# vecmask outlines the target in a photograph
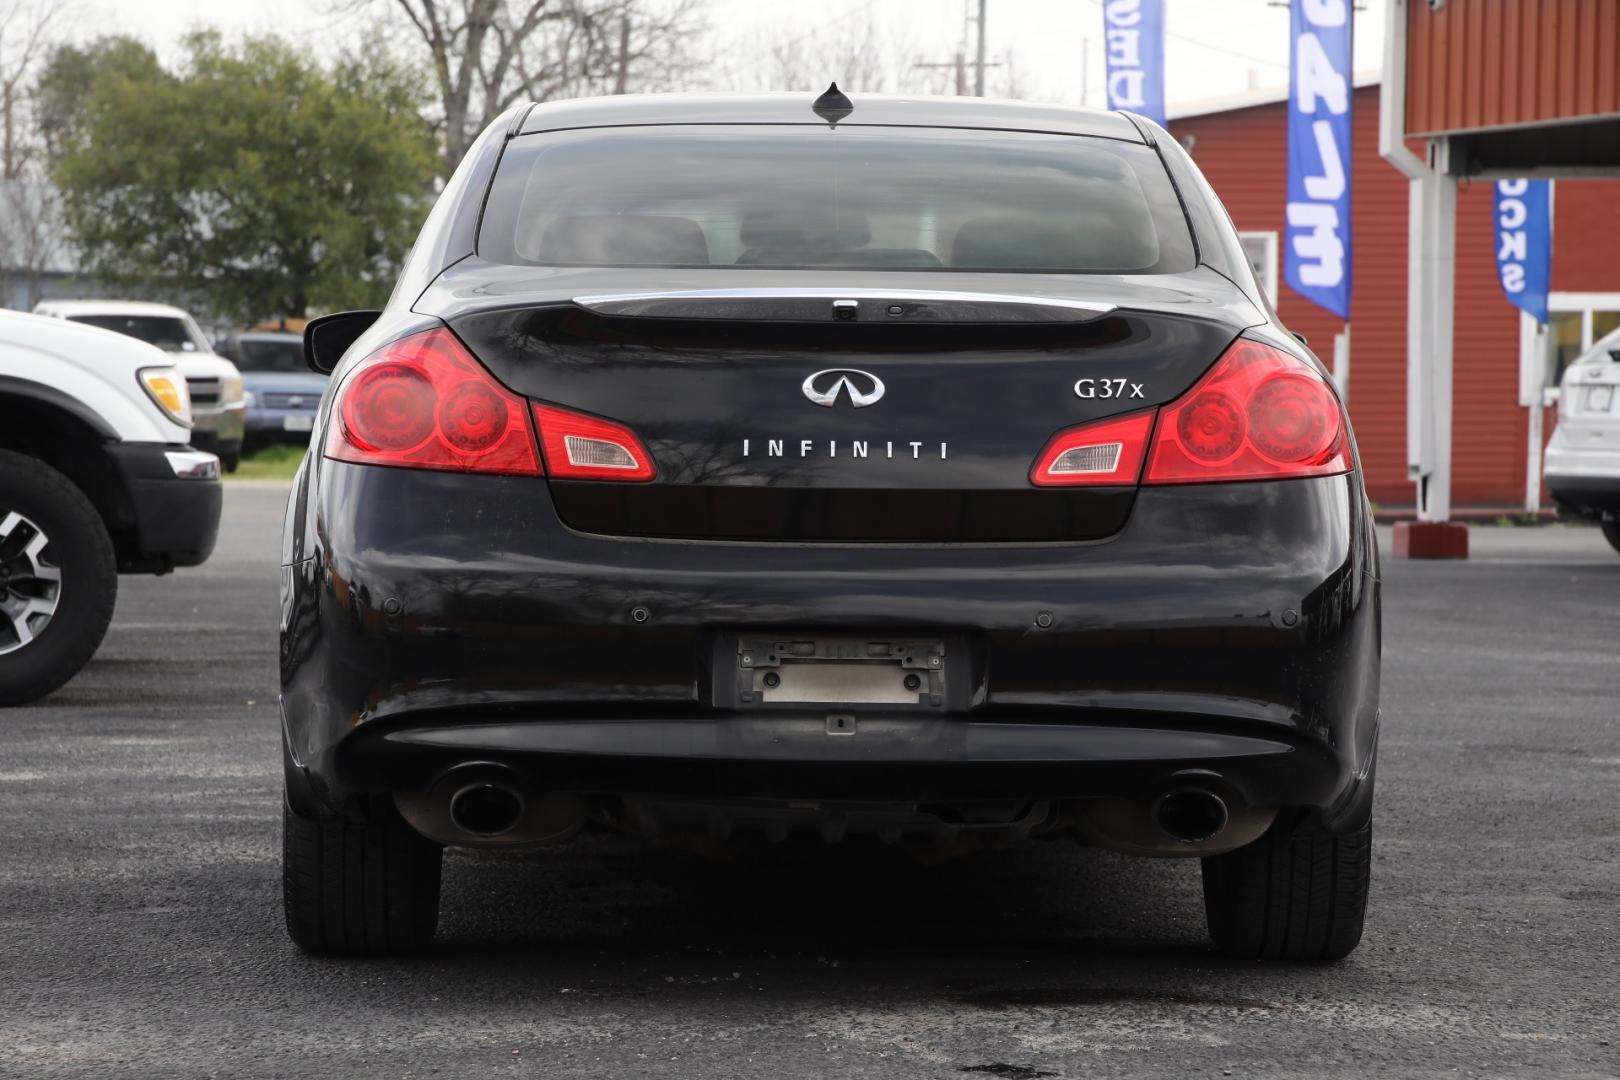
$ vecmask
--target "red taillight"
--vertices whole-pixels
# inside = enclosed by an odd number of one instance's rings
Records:
[[[1151,410],[1122,417],[1111,418],[1064,430],[1053,437],[1038,457],[1030,473],[1030,481],[1037,486],[1135,485],[1138,481],[1153,425],[1155,412]]]
[[[638,437],[628,427],[612,421],[546,404],[534,403],[534,417],[539,429],[547,473],[553,478],[631,482],[651,481],[656,474],[652,459]]]
[[[1288,353],[1257,341],[1239,337],[1194,388],[1161,410],[1143,484],[1172,484],[1317,476],[1348,472],[1352,466],[1341,406],[1331,388],[1308,363]]]
[[[337,396],[335,422],[331,424],[324,451],[328,457],[348,462],[430,469],[536,476],[541,475],[540,460],[525,400],[502,387],[448,330],[440,328],[415,334],[384,346],[351,370]]]

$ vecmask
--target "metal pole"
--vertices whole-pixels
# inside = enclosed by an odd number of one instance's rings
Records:
[[[1527,514],[1539,513],[1541,498],[1542,449],[1544,429],[1544,403],[1538,399],[1529,408],[1528,416],[1527,461],[1524,508]]]
[[[1335,335],[1334,342],[1332,375],[1342,401],[1348,406],[1348,382],[1350,375],[1350,357],[1351,325],[1347,320],[1342,333]]]
[[[987,0],[978,0],[977,31],[977,48],[975,66],[975,96],[983,97],[985,92],[986,45],[985,23]]]
[[[1415,322],[1422,345],[1417,355],[1409,355],[1409,383],[1416,381],[1422,392],[1417,404],[1418,439],[1428,456],[1429,468],[1418,480],[1418,521],[1443,523],[1450,519],[1451,497],[1453,366],[1453,306],[1454,302],[1456,181],[1449,169],[1450,140],[1442,137],[1429,140],[1430,174],[1418,183],[1427,190],[1419,223],[1422,244],[1417,267],[1422,283],[1415,298],[1409,298],[1409,320]]]
[[[1080,103],[1082,107],[1088,106],[1089,66],[1089,38],[1083,35],[1081,43],[1081,74]]]

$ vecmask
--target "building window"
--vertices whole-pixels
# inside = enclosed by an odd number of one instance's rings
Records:
[[[1548,385],[1556,386],[1566,368],[1596,341],[1620,326],[1620,293],[1554,293],[1549,294],[1549,325],[1553,341],[1549,358]]]
[[[1271,303],[1275,306],[1277,302],[1278,270],[1278,233],[1274,231],[1249,231],[1239,233],[1240,239],[1255,274]]]
[[[1551,292],[1548,299],[1549,321],[1547,338],[1542,338],[1535,319],[1526,313],[1520,316],[1520,405],[1551,404],[1548,393],[1558,387],[1565,369],[1599,339],[1620,327],[1620,293],[1569,293]]]

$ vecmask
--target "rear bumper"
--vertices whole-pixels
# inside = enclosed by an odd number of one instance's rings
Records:
[[[1620,460],[1589,462],[1571,461],[1566,459],[1555,463],[1549,460],[1544,479],[1547,492],[1561,507],[1578,514],[1593,516],[1620,516]],[[1616,459],[1619,455],[1605,455]]]
[[[211,455],[183,447],[162,444],[116,443],[108,447],[128,497],[128,524],[121,534],[119,548],[120,572],[165,572],[172,568],[199,565],[210,556],[216,541],[222,505],[222,490],[218,475],[218,463]]]
[[[1357,477],[1143,490],[1122,532],[1104,542],[1012,545],[779,545],[640,540],[584,535],[559,526],[542,481],[435,474],[320,461],[315,489],[295,493],[283,577],[282,673],[290,788],[308,811],[335,808],[352,792],[420,786],[448,766],[476,759],[525,769],[544,787],[597,792],[912,800],[981,797],[1066,798],[1140,795],[1184,769],[1208,770],[1250,806],[1341,807],[1370,762],[1377,728],[1379,628],[1375,552]],[[856,734],[829,734],[825,707],[757,714],[723,708],[716,688],[734,677],[716,643],[727,631],[765,630],[962,636],[970,688],[959,711],[929,714],[854,707]]]
[[[1201,774],[1246,806],[1329,805],[1345,788],[1344,762],[1322,742],[1261,724],[1182,716],[1099,712],[1087,717],[982,716],[927,719],[879,714],[860,716],[851,734],[829,734],[825,714],[809,716],[607,719],[518,718],[468,715],[361,728],[337,747],[327,767],[357,791],[424,788],[449,767],[468,761],[495,762],[519,770],[538,788],[593,794],[658,793],[663,795],[874,800],[917,802],[1013,798],[1029,799],[1134,798],[1166,788],[1180,775]]]

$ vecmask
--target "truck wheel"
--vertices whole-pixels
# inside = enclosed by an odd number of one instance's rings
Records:
[[[239,450],[233,453],[220,455],[221,468],[225,473],[234,474],[237,470],[240,463],[243,451]]]
[[[415,952],[429,945],[437,925],[443,849],[420,836],[401,819],[389,796],[366,799],[359,811],[330,821],[303,817],[284,806],[283,886],[286,924],[291,939],[305,952],[316,955],[385,955]]]
[[[1369,887],[1371,860],[1371,823],[1346,834],[1288,827],[1281,819],[1261,838],[1230,853],[1202,859],[1203,883],[1207,920],[1212,939],[1220,950],[1236,958],[1255,960],[1327,961],[1342,959],[1354,950],[1361,937]]]
[[[84,493],[61,473],[35,457],[0,450],[0,706],[20,705],[50,694],[83,668],[99,647],[111,620],[117,592],[117,573],[113,547],[101,517]]]
[[[1615,551],[1620,552],[1620,519],[1608,518],[1601,523],[1602,534]]]

